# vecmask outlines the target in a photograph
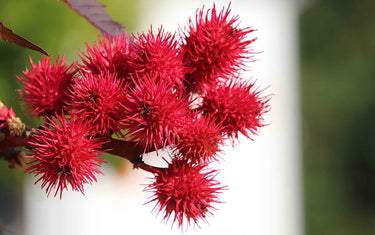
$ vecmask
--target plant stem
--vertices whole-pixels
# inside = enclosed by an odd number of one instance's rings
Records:
[[[165,168],[162,168],[151,166],[145,163],[140,155],[144,154],[144,149],[139,146],[136,142],[132,142],[116,139],[111,139],[110,142],[105,143],[103,146],[103,150],[108,153],[119,156],[128,160],[133,164],[134,168],[139,168],[148,172],[152,173],[156,173],[164,169]]]
[[[27,144],[27,140],[28,141],[27,137],[23,136],[13,135],[14,136],[9,136],[4,140],[0,142],[0,151],[11,148],[19,147],[28,145]]]
[[[147,164],[143,161],[141,156],[145,153],[143,148],[142,148],[135,142],[133,142],[116,139],[111,138],[110,141],[106,142],[102,147],[102,151],[127,159],[133,164],[134,168],[139,168],[148,172],[152,173],[156,173],[162,170],[164,168],[154,167]],[[36,132],[35,128],[31,130],[27,130],[22,136],[16,135],[8,135],[8,137],[0,142],[0,151],[18,147],[27,146],[31,132]]]

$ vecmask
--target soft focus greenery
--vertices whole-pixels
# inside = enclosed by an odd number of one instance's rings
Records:
[[[375,235],[375,127],[372,122],[375,114],[375,0],[322,0],[314,2],[302,12],[300,19],[302,106],[303,111],[304,155],[304,187],[306,222],[306,235]]]

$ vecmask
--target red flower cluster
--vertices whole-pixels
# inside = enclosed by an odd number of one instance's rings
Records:
[[[109,151],[128,159],[137,167],[154,173],[155,181],[148,187],[154,194],[152,201],[156,201],[159,211],[164,211],[166,220],[173,215],[181,228],[183,221],[198,223],[214,210],[211,203],[218,202],[217,195],[223,189],[214,178],[217,172],[208,170],[208,164],[219,159],[224,141],[237,139],[241,133],[250,139],[264,125],[262,115],[269,110],[268,99],[256,88],[254,83],[242,81],[239,77],[240,71],[245,68],[244,63],[252,60],[253,54],[250,48],[255,39],[248,36],[254,29],[238,27],[238,17],[230,17],[229,7],[219,11],[214,7],[210,10],[198,10],[195,22],[190,21],[186,31],[181,33],[179,42],[176,35],[167,32],[161,28],[156,34],[150,31],[129,37],[124,34],[111,36],[107,35],[93,46],[87,45],[86,52],[80,51],[81,64],[76,61],[69,66],[65,65],[65,58],[51,65],[51,57],[44,58],[39,64],[32,64],[31,69],[24,72],[25,78],[17,77],[26,87],[19,92],[34,117],[44,117],[45,123],[32,137],[29,144],[32,148],[30,157],[35,159],[27,171],[39,177],[48,194],[55,189],[57,194],[71,185],[72,189],[83,192],[83,184],[95,180],[94,174],[101,172],[97,169],[103,161],[100,157],[99,151]],[[167,146],[173,150],[168,169],[158,169],[141,162],[139,155],[151,151],[163,149]],[[100,147],[104,141],[109,148]]]

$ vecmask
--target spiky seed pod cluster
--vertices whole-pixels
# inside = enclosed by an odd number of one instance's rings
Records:
[[[131,153],[137,155],[128,160],[135,164],[146,164],[137,160],[144,153],[169,147],[173,149],[168,167],[164,169],[158,169],[150,166],[141,168],[154,173],[154,181],[148,188],[153,194],[151,201],[156,203],[160,211],[164,211],[165,220],[173,216],[181,228],[184,221],[197,223],[213,212],[213,203],[218,202],[218,194],[224,189],[214,178],[217,172],[209,170],[209,163],[221,159],[222,146],[226,139],[233,141],[242,134],[251,139],[264,124],[262,115],[268,111],[268,97],[262,95],[253,82],[246,82],[241,79],[239,74],[245,68],[245,62],[252,60],[253,54],[251,47],[255,39],[250,35],[254,30],[250,28],[239,28],[238,17],[230,17],[230,6],[218,11],[214,5],[212,9],[198,11],[195,20],[190,19],[188,26],[179,36],[167,32],[161,27],[155,34],[152,29],[147,32],[128,37],[125,33],[112,36],[106,35],[92,46],[88,44],[86,50],[80,50],[79,55],[82,62],[74,62],[69,66],[65,64],[65,57],[51,64],[51,57],[44,58],[37,64],[31,63],[31,69],[24,72],[24,77],[17,77],[26,86],[20,93],[27,109],[36,117],[41,117],[46,123],[34,134],[29,142],[32,151],[29,157],[35,159],[27,171],[37,176],[48,194],[55,190],[55,195],[60,194],[70,186],[74,190],[83,192],[83,185],[96,179],[94,175],[101,172],[97,169],[103,162],[100,151],[112,151],[101,146],[106,142],[116,149],[126,148]],[[113,143],[123,143],[119,147]]]

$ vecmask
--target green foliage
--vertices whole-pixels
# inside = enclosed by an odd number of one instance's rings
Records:
[[[374,234],[375,227],[371,225],[375,218],[375,149],[373,142],[375,138],[375,128],[372,122],[375,112],[375,94],[373,90],[375,86],[375,28],[373,24],[375,20],[375,2],[371,0],[349,1],[330,0],[326,1],[317,1],[300,16],[302,99],[304,130],[304,180],[306,219],[306,234],[327,234],[331,235],[340,234],[352,234],[361,235]]]

